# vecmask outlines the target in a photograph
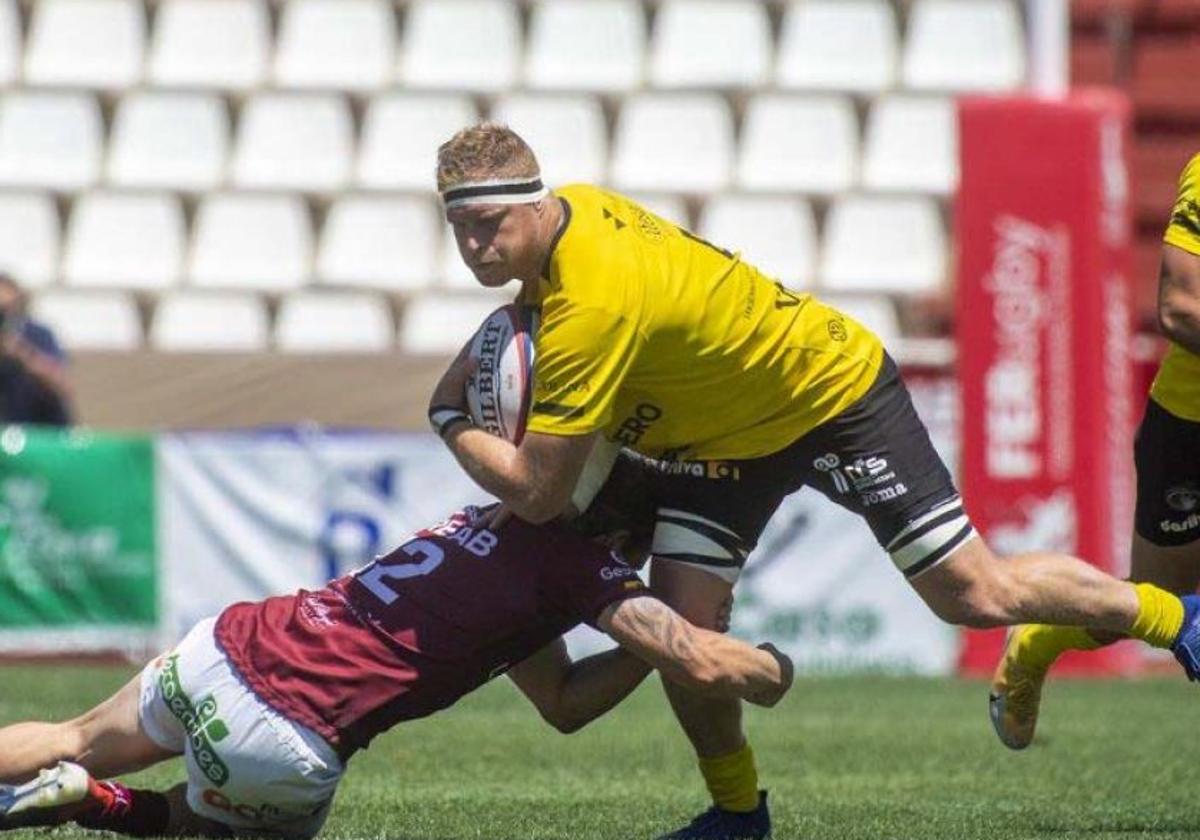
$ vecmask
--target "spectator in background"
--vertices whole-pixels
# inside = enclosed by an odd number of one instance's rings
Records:
[[[66,365],[66,356],[49,328],[29,318],[26,313],[27,295],[12,276],[0,271],[0,422],[65,426],[70,424],[70,385]]]

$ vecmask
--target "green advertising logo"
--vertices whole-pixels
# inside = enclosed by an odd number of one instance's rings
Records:
[[[0,430],[0,628],[107,626],[154,626],[158,619],[153,448],[149,439],[9,427]]]
[[[182,686],[178,671],[178,654],[172,654],[167,659],[164,667],[159,676],[159,684],[163,699],[171,713],[180,721],[192,746],[194,760],[209,779],[218,787],[223,786],[230,778],[228,767],[220,758],[213,747],[213,743],[223,741],[229,734],[228,726],[218,716],[217,700],[211,695],[194,704]]]

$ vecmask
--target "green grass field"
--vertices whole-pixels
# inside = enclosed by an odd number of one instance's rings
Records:
[[[771,789],[777,838],[1055,838],[1200,837],[1200,819],[1195,766],[1199,693],[1181,680],[1059,682],[1050,687],[1039,742],[1022,754],[1010,753],[997,743],[986,720],[985,685],[966,681],[870,678],[801,680],[776,710],[751,710],[748,725],[764,784]],[[656,682],[649,682],[617,711],[574,736],[562,736],[547,727],[503,679],[438,717],[399,727],[352,761],[323,837],[402,840],[468,838],[649,838],[686,820],[706,803],[693,761]],[[106,696],[131,674],[131,669],[90,667],[0,667],[0,722],[73,715]],[[168,785],[182,778],[181,766],[174,762],[132,778],[142,785]],[[62,828],[52,835],[60,840],[86,834]],[[10,838],[47,837],[41,832],[15,832]]]

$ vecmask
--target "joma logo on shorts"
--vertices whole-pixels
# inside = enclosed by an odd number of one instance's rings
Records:
[[[220,788],[231,778],[228,768],[215,752],[212,743],[221,741],[229,735],[229,728],[217,715],[218,710],[215,698],[211,696],[204,698],[197,706],[183,689],[178,671],[178,654],[171,654],[159,675],[159,684],[163,699],[169,710],[181,722],[193,749],[194,759],[209,780]]]

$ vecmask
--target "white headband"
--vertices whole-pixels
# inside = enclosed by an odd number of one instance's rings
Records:
[[[462,183],[444,191],[441,196],[446,210],[456,207],[486,204],[511,204],[532,203],[546,198],[550,192],[539,177],[512,179],[494,179]]]

